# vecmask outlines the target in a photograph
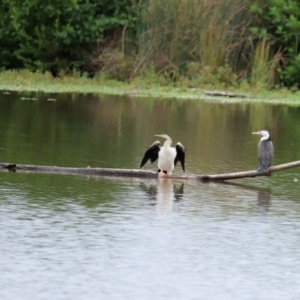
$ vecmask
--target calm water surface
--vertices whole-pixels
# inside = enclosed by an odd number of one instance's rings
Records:
[[[201,183],[172,180],[145,180],[38,174],[0,173],[0,299],[224,299],[300,299],[300,200],[299,191],[300,169],[292,169],[273,174],[270,178],[245,179],[228,183]],[[271,130],[275,149],[274,165],[300,159],[300,108],[259,104],[229,104],[192,101],[137,99],[87,95],[5,94],[0,93],[0,162],[70,166],[137,168],[147,145],[155,140],[154,134],[168,133],[175,142],[181,141],[187,149],[186,168],[188,174],[218,173],[255,169],[257,165],[256,149],[259,138],[250,133],[265,128]],[[156,165],[147,165],[146,169],[156,170]],[[178,167],[174,173],[183,174]]]

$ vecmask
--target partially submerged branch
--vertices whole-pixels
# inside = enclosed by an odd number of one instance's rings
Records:
[[[206,95],[213,96],[220,96],[232,98],[236,97],[237,98],[248,98],[250,97],[244,94],[236,93],[235,93],[228,91],[217,91],[203,90],[203,91]]]
[[[18,164],[0,163],[0,171],[23,172],[58,174],[87,175],[94,176],[109,176],[122,177],[145,178],[158,178],[158,173],[156,172],[137,169],[125,169],[103,168],[92,168],[90,167],[82,168],[62,167],[52,166],[30,165]],[[186,180],[213,181],[220,181],[238,179],[250,177],[263,176],[270,176],[272,173],[287,169],[298,167],[300,166],[300,161],[296,161],[288,163],[279,165],[271,167],[263,173],[259,173],[255,170],[239,172],[221,174],[209,175],[186,175],[180,176],[176,175],[168,176],[170,178]]]

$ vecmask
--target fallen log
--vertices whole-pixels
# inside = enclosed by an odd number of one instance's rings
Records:
[[[237,98],[250,98],[250,96],[244,94],[229,92],[231,91],[217,91],[203,90],[203,93],[210,96],[220,96],[232,98],[236,97]]]
[[[125,169],[103,168],[93,168],[89,167],[83,168],[61,167],[53,166],[31,165],[4,163],[0,163],[0,171],[21,172],[43,173],[54,174],[86,175],[93,176],[110,176],[121,177],[144,178],[158,178],[158,172],[136,169]],[[300,161],[295,161],[293,162],[287,163],[271,167],[262,173],[258,173],[256,170],[210,175],[184,175],[182,176],[176,175],[164,176],[166,177],[174,179],[204,181],[221,181],[238,179],[261,176],[271,176],[272,173],[300,166]]]

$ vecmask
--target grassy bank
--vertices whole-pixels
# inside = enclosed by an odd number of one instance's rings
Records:
[[[257,86],[246,86],[228,90],[233,93],[242,94],[247,97],[210,96],[204,94],[204,90],[215,90],[219,87],[207,86],[200,86],[196,88],[188,88],[188,83],[180,85],[163,85],[158,78],[154,76],[141,79],[137,79],[130,83],[108,80],[104,77],[99,76],[94,78],[80,77],[75,74],[72,76],[64,76],[53,78],[50,74],[34,73],[27,71],[4,71],[0,73],[0,90],[7,91],[30,92],[61,93],[71,92],[74,93],[88,93],[118,95],[127,95],[135,97],[170,98],[203,100],[225,102],[258,102],[263,102],[294,105],[300,105],[300,92],[295,92],[285,89],[281,89],[270,91]]]

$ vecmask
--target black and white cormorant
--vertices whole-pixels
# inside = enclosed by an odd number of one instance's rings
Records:
[[[274,153],[274,149],[273,144],[271,140],[271,136],[269,132],[267,130],[264,130],[260,131],[251,133],[254,134],[258,134],[262,136],[258,145],[258,150],[259,166],[257,170],[260,173],[262,173],[270,167],[271,163]]]
[[[160,142],[156,141],[151,145],[147,149],[140,165],[141,169],[149,159],[152,164],[158,159],[158,168],[159,168],[158,172],[163,172],[170,175],[172,174],[172,172],[178,161],[180,161],[183,171],[185,171],[185,149],[183,145],[179,142],[176,144],[176,148],[172,147],[171,148],[172,140],[167,134],[154,135],[166,139],[163,146],[160,148]]]

